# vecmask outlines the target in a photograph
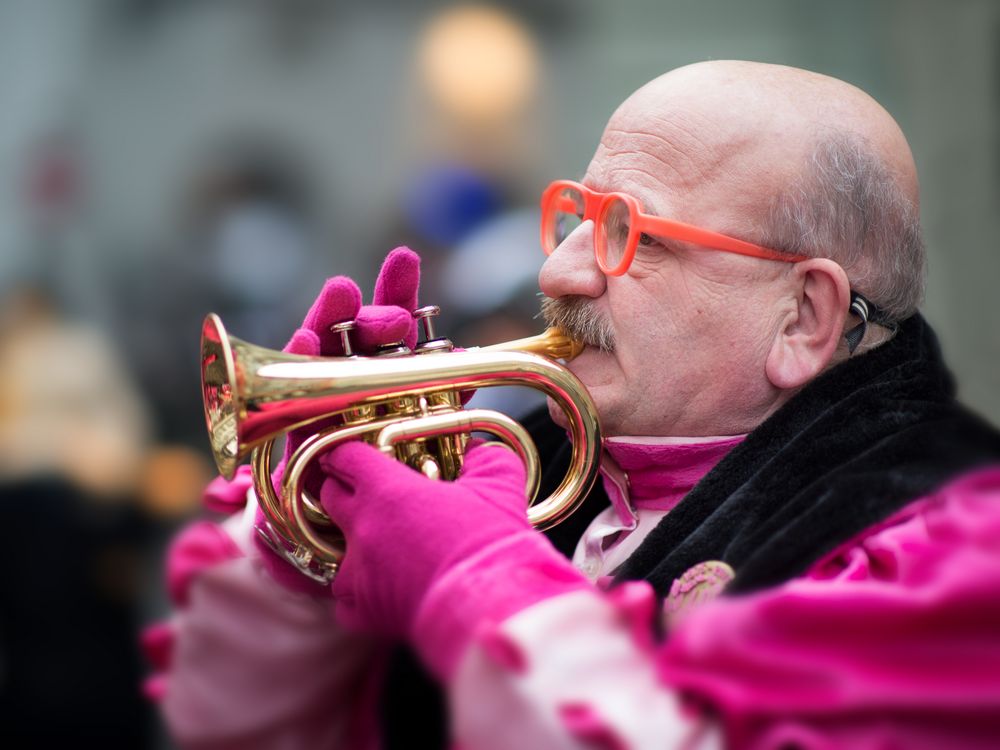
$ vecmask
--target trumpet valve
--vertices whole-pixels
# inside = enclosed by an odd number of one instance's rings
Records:
[[[437,460],[432,456],[425,453],[419,458],[418,470],[426,477],[432,480],[439,480],[442,476],[441,468]]]
[[[348,357],[356,356],[353,351],[350,334],[355,328],[355,320],[349,320],[331,325],[329,331],[339,334],[343,350],[343,356]]]
[[[381,358],[392,358],[408,356],[414,352],[402,341],[396,341],[394,342],[389,342],[379,345],[374,355]]]
[[[423,330],[423,341],[416,346],[415,352],[419,354],[442,351],[451,351],[454,347],[453,343],[447,338],[437,336],[434,329],[434,318],[440,314],[440,307],[435,305],[428,305],[414,310],[413,315],[420,323]]]

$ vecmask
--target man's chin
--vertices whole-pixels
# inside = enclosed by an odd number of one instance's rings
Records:
[[[596,406],[598,398],[594,389],[607,380],[606,370],[609,366],[610,354],[588,344],[577,357],[567,363],[566,366],[587,390]],[[554,422],[567,430],[569,425],[565,414],[552,399],[548,397],[547,401],[550,415]],[[598,412],[600,417],[600,408]]]

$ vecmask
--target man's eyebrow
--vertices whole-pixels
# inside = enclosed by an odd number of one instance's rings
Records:
[[[645,214],[665,218],[673,218],[670,214],[663,211],[657,206],[659,202],[658,198],[653,191],[648,191],[641,186],[637,186],[631,194],[638,200],[642,211]]]

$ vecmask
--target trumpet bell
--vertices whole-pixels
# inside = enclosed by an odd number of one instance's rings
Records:
[[[203,322],[201,337],[201,384],[205,419],[213,456],[220,474],[228,479],[232,479],[241,458],[238,431],[240,406],[237,401],[238,387],[235,381],[237,373],[233,352],[229,337],[220,318],[214,314],[209,314]]]

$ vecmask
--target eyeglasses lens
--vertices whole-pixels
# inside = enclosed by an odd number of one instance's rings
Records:
[[[546,217],[550,228],[549,233],[549,251],[553,250],[567,238],[582,222],[585,209],[585,199],[578,189],[570,187],[565,187],[557,193],[550,205],[550,216]]]
[[[629,206],[622,198],[611,197],[601,211],[600,224],[596,233],[597,252],[608,269],[617,268],[623,261],[627,245],[631,220]]]

